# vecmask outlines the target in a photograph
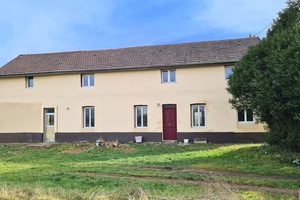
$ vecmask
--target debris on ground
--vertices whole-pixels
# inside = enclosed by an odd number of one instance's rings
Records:
[[[117,139],[113,141],[106,141],[102,138],[101,138],[97,140],[96,141],[96,147],[104,147],[108,149],[117,148],[124,151],[125,152],[133,152],[135,149],[127,144],[124,144],[120,143],[118,139]]]

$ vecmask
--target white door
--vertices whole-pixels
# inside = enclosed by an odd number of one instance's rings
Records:
[[[44,108],[44,141],[55,141],[55,108]]]

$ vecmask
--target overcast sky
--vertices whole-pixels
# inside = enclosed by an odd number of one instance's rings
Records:
[[[131,46],[209,40],[242,37],[246,37],[250,34],[255,34],[272,22],[272,19],[276,17],[278,12],[286,6],[285,0],[50,0],[46,1],[36,0],[2,0],[1,4],[0,21],[0,67],[19,54],[92,49],[110,48]],[[265,34],[265,30],[258,35],[262,38]]]

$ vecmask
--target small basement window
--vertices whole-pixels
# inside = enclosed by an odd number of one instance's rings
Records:
[[[26,88],[32,88],[33,86],[33,76],[30,76],[26,77]]]

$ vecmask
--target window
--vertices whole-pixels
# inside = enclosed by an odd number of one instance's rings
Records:
[[[140,128],[147,127],[147,106],[143,105],[144,106],[136,106],[134,107],[135,113],[135,127]]]
[[[93,128],[95,124],[95,120],[94,107],[83,107],[83,112],[84,116],[83,114],[84,118],[83,116],[84,125],[84,128]]]
[[[49,128],[50,127],[54,127],[55,120],[53,119],[55,119],[55,115],[54,108],[45,108],[45,126]]]
[[[229,79],[233,72],[232,69],[234,68],[231,66],[225,66],[225,78],[228,79]]]
[[[254,119],[252,110],[248,109],[249,110],[239,110],[238,113],[238,122],[254,122]]]
[[[94,86],[94,75],[92,74],[85,74],[81,75],[81,86],[84,87],[90,87]]]
[[[192,104],[191,107],[191,117],[192,127],[205,127],[205,105],[203,104]]]
[[[161,73],[162,83],[172,83],[176,82],[176,70],[162,70]]]
[[[32,88],[33,86],[33,76],[29,76],[27,77],[26,78],[26,87],[28,88]]]

